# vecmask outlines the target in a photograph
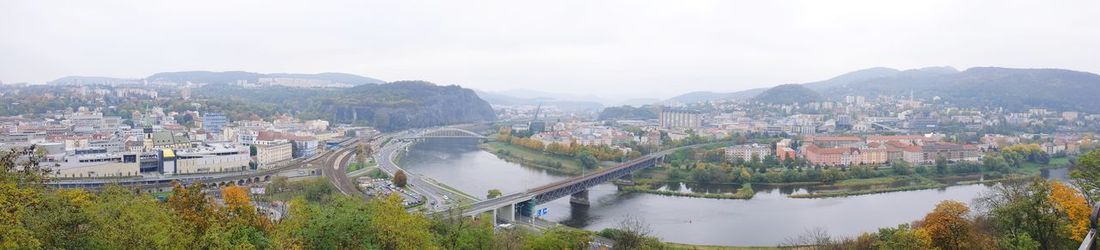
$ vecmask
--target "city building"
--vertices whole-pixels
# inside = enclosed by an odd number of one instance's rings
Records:
[[[254,145],[256,148],[256,157],[257,167],[262,169],[274,167],[293,158],[293,147],[291,143],[287,142],[278,143]]]
[[[202,124],[202,128],[208,132],[218,134],[222,133],[222,129],[227,125],[229,121],[224,113],[208,112],[203,115]]]
[[[693,111],[669,109],[666,108],[661,110],[659,117],[660,127],[668,129],[694,129],[702,126],[702,114],[699,112]]]
[[[739,159],[746,161],[751,161],[754,155],[758,161],[763,160],[765,156],[771,155],[771,151],[766,145],[753,144],[745,145],[737,145],[724,148],[725,153],[730,160]]]

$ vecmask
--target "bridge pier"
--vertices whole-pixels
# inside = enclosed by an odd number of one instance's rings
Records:
[[[512,204],[499,208],[493,210],[493,217],[494,219],[493,224],[497,224],[499,220],[500,221],[505,221],[510,223],[515,221],[516,213],[515,204]]]
[[[588,190],[586,189],[579,192],[572,194],[570,198],[570,204],[572,205],[589,206],[590,204],[588,192]]]

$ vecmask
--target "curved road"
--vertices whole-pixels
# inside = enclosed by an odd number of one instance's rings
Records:
[[[458,203],[451,197],[458,197],[463,194],[456,194],[431,182],[424,179],[423,176],[405,171],[408,183],[407,187],[426,198],[426,205],[429,212],[434,212],[447,210],[452,205]],[[375,145],[381,146],[376,159],[381,170],[392,176],[399,170],[403,170],[394,160],[399,152],[412,144],[409,142],[402,142],[393,140],[385,145]],[[386,136],[386,138],[400,138],[409,133],[409,131],[405,131]],[[380,143],[385,140],[376,140],[376,143]]]

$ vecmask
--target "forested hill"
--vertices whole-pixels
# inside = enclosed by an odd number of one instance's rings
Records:
[[[204,98],[241,100],[241,103],[256,105],[255,109],[274,109],[279,113],[290,113],[306,119],[323,119],[340,122],[373,126],[385,131],[401,129],[495,120],[495,114],[489,104],[477,96],[472,90],[453,85],[441,86],[421,81],[401,81],[385,84],[371,84],[342,89],[309,89],[282,87],[248,88],[224,84],[211,84],[195,90],[195,94]]]
[[[798,84],[783,84],[769,89],[754,97],[754,100],[760,102],[774,104],[785,104],[802,103],[802,104],[819,101],[823,99],[820,94],[810,89]]]
[[[1086,72],[1058,69],[1033,69],[978,67],[960,71],[950,67],[930,67],[905,70],[877,67],[847,73],[826,80],[797,84],[807,89],[792,91],[794,86],[782,85],[768,90],[785,94],[767,93],[757,89],[731,93],[692,92],[670,100],[689,103],[719,99],[723,100],[742,99],[746,96],[756,96],[756,100],[769,102],[788,103],[795,100],[786,100],[784,96],[795,98],[813,98],[806,90],[819,93],[822,98],[830,100],[842,100],[845,96],[858,95],[871,97],[883,95],[898,96],[907,96],[911,93],[922,100],[939,97],[944,101],[963,107],[1001,107],[1014,111],[1025,110],[1029,108],[1046,108],[1065,111],[1082,111],[1090,113],[1100,113],[1100,102],[1095,101],[1095,96],[1100,96],[1100,75]]]
[[[1022,69],[987,67],[978,67],[959,72],[949,68],[926,68],[902,71],[820,89],[825,96],[840,97],[847,95],[864,95],[868,96],[883,95],[907,95],[911,92],[919,98],[928,98],[939,96],[945,101],[966,107],[1003,107],[1010,110],[1021,110],[1038,107],[1070,111],[1083,111],[1091,113],[1100,113],[1100,102],[1095,101],[1095,97],[1100,95],[1100,76],[1092,73],[1058,69]]]
[[[357,123],[364,122],[383,130],[421,127],[495,120],[496,116],[488,102],[479,98],[475,91],[454,85],[446,86],[438,86],[428,82],[418,81],[401,81],[380,85],[363,85],[341,92],[332,99],[330,103],[321,107],[335,113],[335,121]]]

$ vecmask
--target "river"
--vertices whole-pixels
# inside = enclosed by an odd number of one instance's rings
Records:
[[[664,241],[693,244],[744,246],[775,246],[810,229],[824,229],[832,236],[850,236],[920,219],[942,200],[954,200],[971,203],[990,187],[983,184],[955,186],[940,189],[897,192],[847,197],[811,199],[795,199],[786,197],[791,193],[807,192],[800,188],[772,188],[756,187],[757,194],[750,200],[733,200],[675,197],[641,193],[619,194],[613,184],[603,184],[589,190],[591,207],[573,208],[566,197],[540,206],[550,212],[546,218],[569,226],[596,231],[606,228],[613,228],[626,215],[638,216],[651,226],[654,235]],[[450,144],[422,143],[414,147],[400,162],[409,172],[437,180],[471,195],[482,197],[491,189],[500,189],[507,195],[569,177],[507,162],[488,152],[478,150],[473,144]],[[1050,170],[1052,178],[1065,178],[1065,169]],[[712,185],[698,188],[711,191],[728,189]],[[680,190],[690,189],[694,187],[680,184]]]

